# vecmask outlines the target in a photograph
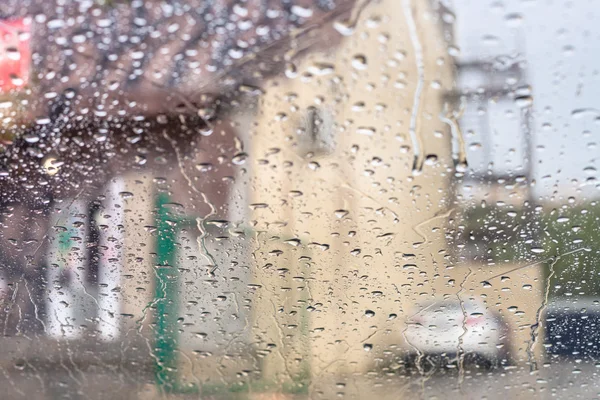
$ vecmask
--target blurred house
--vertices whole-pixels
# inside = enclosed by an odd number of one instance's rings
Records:
[[[445,296],[455,296],[459,288],[447,285],[450,279],[461,280],[467,269],[452,265],[444,236],[454,203],[451,188],[454,168],[449,127],[438,117],[444,113],[445,93],[452,90],[454,66],[446,51],[446,26],[441,19],[441,12],[424,1],[411,3],[385,1],[366,7],[356,21],[338,22],[337,29],[348,36],[333,51],[311,54],[287,70],[287,77],[274,78],[261,98],[255,125],[244,137],[252,163],[249,167],[249,202],[254,205],[248,216],[263,239],[252,274],[252,282],[260,287],[253,300],[253,334],[260,343],[273,343],[273,349],[264,361],[263,372],[284,381],[309,372],[312,386],[334,390],[333,380],[345,382],[345,377],[393,367],[411,347],[404,339],[404,319],[415,303]]]

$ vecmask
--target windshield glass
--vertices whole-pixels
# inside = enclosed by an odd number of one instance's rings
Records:
[[[593,1],[491,0],[4,0],[0,8],[0,384],[6,399],[254,399],[543,398],[592,398],[599,392],[600,259],[597,89],[599,28]]]

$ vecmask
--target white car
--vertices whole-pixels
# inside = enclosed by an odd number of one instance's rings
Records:
[[[406,321],[407,325],[404,336],[408,346],[408,362],[418,362],[420,367],[456,365],[462,354],[464,362],[475,363],[480,366],[490,367],[508,362],[507,326],[499,315],[487,310],[483,304],[470,300],[464,302],[445,300],[441,300],[416,307],[407,317]]]

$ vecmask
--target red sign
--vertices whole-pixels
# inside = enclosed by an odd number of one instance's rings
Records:
[[[31,58],[30,41],[30,30],[31,24],[29,19],[21,18],[23,19],[4,20],[0,20],[0,92],[6,92],[12,90],[17,90],[23,87],[28,83]]]

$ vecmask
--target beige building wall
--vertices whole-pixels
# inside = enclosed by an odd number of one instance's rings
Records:
[[[405,346],[403,315],[417,301],[459,289],[447,286],[448,264],[443,229],[453,209],[450,187],[453,170],[450,129],[438,118],[443,111],[443,94],[451,89],[453,68],[442,37],[440,22],[425,1],[412,1],[412,7],[401,1],[383,1],[367,5],[354,25],[337,23],[338,30],[348,34],[337,47],[311,55],[287,70],[288,77],[272,80],[260,102],[259,114],[252,136],[251,203],[255,204],[250,219],[256,222],[256,230],[264,230],[253,278],[263,287],[254,304],[253,325],[259,341],[275,343],[278,350],[264,359],[265,373],[283,381],[298,373],[301,365],[308,369],[314,384],[326,376],[366,371],[384,363],[390,352],[400,353]],[[423,166],[413,171],[414,157]],[[276,273],[283,267],[290,272]],[[302,253],[310,249],[309,259]]]

